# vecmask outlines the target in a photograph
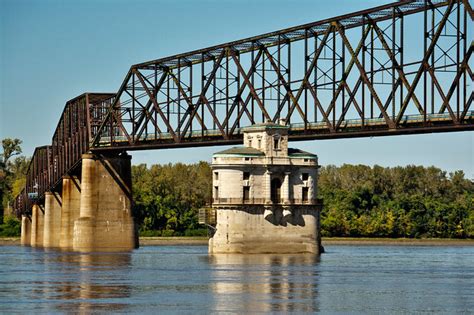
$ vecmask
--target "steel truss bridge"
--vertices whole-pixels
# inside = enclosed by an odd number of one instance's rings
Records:
[[[130,69],[117,93],[86,93],[67,102],[50,145],[36,148],[28,171],[26,189],[16,198],[15,205],[18,213],[27,213],[31,203],[26,194],[34,191],[41,201],[46,191],[60,189],[61,177],[78,172],[82,153],[110,154],[131,150],[235,144],[242,142],[242,128],[256,123],[270,121],[288,124],[290,140],[326,139],[473,130],[474,124],[472,52],[473,48],[472,32],[474,13],[469,0],[403,0],[398,2],[207,48],[134,65]]]

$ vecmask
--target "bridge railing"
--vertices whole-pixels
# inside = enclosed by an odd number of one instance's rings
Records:
[[[442,114],[429,114],[425,117],[422,115],[404,115],[400,121],[400,125],[406,128],[426,125],[434,127],[439,126],[451,125],[452,119],[448,113]],[[340,128],[336,132],[349,134],[351,129],[357,131],[364,127],[368,130],[374,130],[381,127],[386,127],[386,121],[382,118],[369,118],[364,120],[360,119],[349,119],[345,120],[340,124]],[[325,122],[307,123],[294,123],[290,124],[289,134],[292,140],[297,140],[298,135],[310,131],[317,131],[322,138],[331,131]],[[164,146],[175,142],[171,133],[163,132],[159,134],[152,133],[142,134],[139,140],[143,145],[147,143],[151,144],[155,143],[156,147]],[[222,135],[219,130],[208,130],[198,130],[190,131],[186,138],[191,142],[192,140],[199,141],[206,139],[217,141],[223,141]],[[123,135],[114,137],[114,142],[112,143],[105,139],[100,141],[99,148],[106,148],[115,149],[121,145],[127,147],[129,144],[126,136]],[[467,112],[464,119],[467,122],[474,123],[474,110]],[[234,133],[235,138],[241,139],[243,133],[242,128],[237,128]]]
[[[214,206],[215,205],[263,205],[268,204],[281,205],[285,204],[282,198],[280,202],[274,202],[272,201],[268,203],[265,198],[250,198],[246,199],[242,198],[213,198],[212,202]],[[322,203],[321,199],[304,199],[290,198],[286,204],[291,205],[316,205]]]

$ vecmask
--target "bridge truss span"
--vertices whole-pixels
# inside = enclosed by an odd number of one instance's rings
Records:
[[[468,0],[445,1],[403,1],[220,45],[139,64],[132,66],[96,134],[92,143],[92,150],[137,150],[164,147],[226,144],[240,142],[242,137],[241,127],[265,121],[282,122],[290,126],[290,138],[294,140],[335,138],[446,131],[473,130],[474,119],[471,107],[473,98],[472,35],[473,10]]]
[[[26,187],[16,198],[14,207],[18,213],[29,213],[32,203],[41,203],[47,191],[59,190],[64,176],[80,174],[82,154],[92,151],[95,155],[119,156],[123,151],[193,146],[218,145],[242,143],[242,128],[262,122],[271,121],[289,125],[289,140],[326,139],[420,133],[474,130],[473,81],[473,10],[469,0],[403,0],[395,3],[186,53],[134,65],[130,69],[117,93],[85,93],[67,102],[62,113],[50,145],[36,148],[27,175]]]

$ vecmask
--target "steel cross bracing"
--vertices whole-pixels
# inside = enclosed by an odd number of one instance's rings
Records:
[[[404,1],[246,39],[132,66],[117,94],[116,98],[92,143],[92,148],[98,150],[136,150],[166,147],[228,144],[242,141],[242,127],[265,121],[282,121],[290,126],[290,139],[318,139],[473,129],[472,100],[472,37],[468,31],[472,26],[473,12],[468,0],[454,1]]]
[[[129,150],[238,143],[242,141],[242,128],[257,123],[269,121],[284,123],[290,127],[289,134],[291,140],[318,139],[469,130],[474,130],[472,34],[474,12],[469,0],[432,1],[399,1],[399,2],[199,50],[132,66],[117,93],[86,93],[67,102],[52,140],[52,145],[36,148],[27,176],[27,186],[14,202],[18,213],[31,211],[31,202],[26,193],[37,193],[37,200],[44,198],[44,191],[61,189],[61,178],[66,175],[80,175],[81,154],[90,151],[100,154],[109,154]]]
[[[46,191],[61,191],[62,178],[66,175],[75,175],[80,176],[79,168],[81,160],[81,155],[90,150],[90,142],[97,132],[99,127],[107,112],[107,108],[114,102],[115,94],[107,93],[85,93],[67,102],[54,133],[52,140],[52,145],[37,147],[35,150],[26,175],[27,178],[25,187],[21,193],[16,197],[13,207],[17,213],[22,213],[26,214],[31,212],[31,205],[37,201],[40,205]]]

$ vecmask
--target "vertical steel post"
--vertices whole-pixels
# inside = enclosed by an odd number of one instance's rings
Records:
[[[459,73],[460,67],[460,50],[461,46],[460,39],[460,0],[457,0],[456,11],[456,31],[457,29],[456,36],[456,59],[457,69],[456,73]],[[457,121],[459,121],[460,115],[460,93],[461,85],[460,83],[461,81],[459,77],[458,84],[456,91],[456,115]]]
[[[205,74],[205,56],[203,52],[201,55],[201,91],[203,91],[206,77]],[[203,102],[201,100],[201,117],[204,125],[205,125],[204,106]],[[204,137],[204,126],[201,131],[201,137]],[[196,100],[199,102],[200,100],[201,99]]]
[[[392,81],[392,119],[395,119],[395,96],[396,90],[395,83],[396,85],[395,76],[395,70],[396,50],[396,19],[395,8],[392,8],[392,53],[394,57],[392,61],[391,71]]]
[[[371,71],[370,80],[370,85],[373,86],[374,84],[374,29],[372,26],[371,31],[371,39],[370,46],[371,44],[370,59],[370,67]],[[374,97],[372,93],[370,93],[370,118],[373,119],[374,117]]]
[[[179,123],[181,119],[181,94],[178,86],[176,86],[177,96],[177,112],[178,110],[177,117],[177,126],[179,126]],[[178,58],[178,65],[177,69],[178,73],[178,84],[181,84],[181,58]],[[178,139],[180,139],[181,135],[181,131],[178,127],[177,134]]]
[[[424,64],[422,65],[423,69],[423,107],[424,111],[423,116],[423,124],[426,125],[427,113],[427,66],[428,65]],[[424,0],[425,9],[423,13],[424,15],[424,27],[423,40],[424,38],[423,47],[423,52],[424,56],[426,55],[427,51],[427,41],[428,37],[427,22],[427,11],[428,13],[427,2],[429,0]],[[432,108],[432,113],[434,112]]]
[[[362,66],[365,73],[366,71],[366,51],[367,49],[364,36],[364,29],[366,24],[366,20],[365,16],[362,18],[363,22],[361,28],[361,35],[363,39],[362,48]],[[361,106],[362,106],[361,110],[362,114],[361,121],[362,129],[364,129],[365,123],[365,88],[366,90],[365,82],[366,81],[362,80],[362,89],[361,94],[362,102]]]
[[[308,68],[308,57],[309,59],[308,52],[308,29],[305,29],[304,48],[304,72],[306,75]],[[306,86],[305,85],[304,94],[304,112],[305,116],[304,123],[304,127],[305,133],[307,130],[307,115],[308,105],[307,107],[308,99],[308,93],[307,95],[308,90]]]
[[[281,73],[281,37],[282,36],[278,35],[278,50],[277,54],[278,64],[277,62],[278,68],[278,72]],[[277,105],[279,108],[281,101],[281,82],[278,78],[277,97]],[[275,118],[278,119],[280,118],[280,113],[277,113],[278,116]]]
[[[229,48],[226,48],[226,70],[225,68],[226,74],[225,81],[226,86],[225,90],[226,104],[226,116],[225,116],[228,121],[230,121],[229,112]],[[226,126],[226,135],[229,136],[229,130],[228,125],[229,127],[229,123],[227,123]]]
[[[333,120],[332,123],[334,127],[336,124],[336,98],[335,100],[336,94],[336,28],[333,29],[332,46],[332,98],[334,105],[332,111],[332,116]]]

